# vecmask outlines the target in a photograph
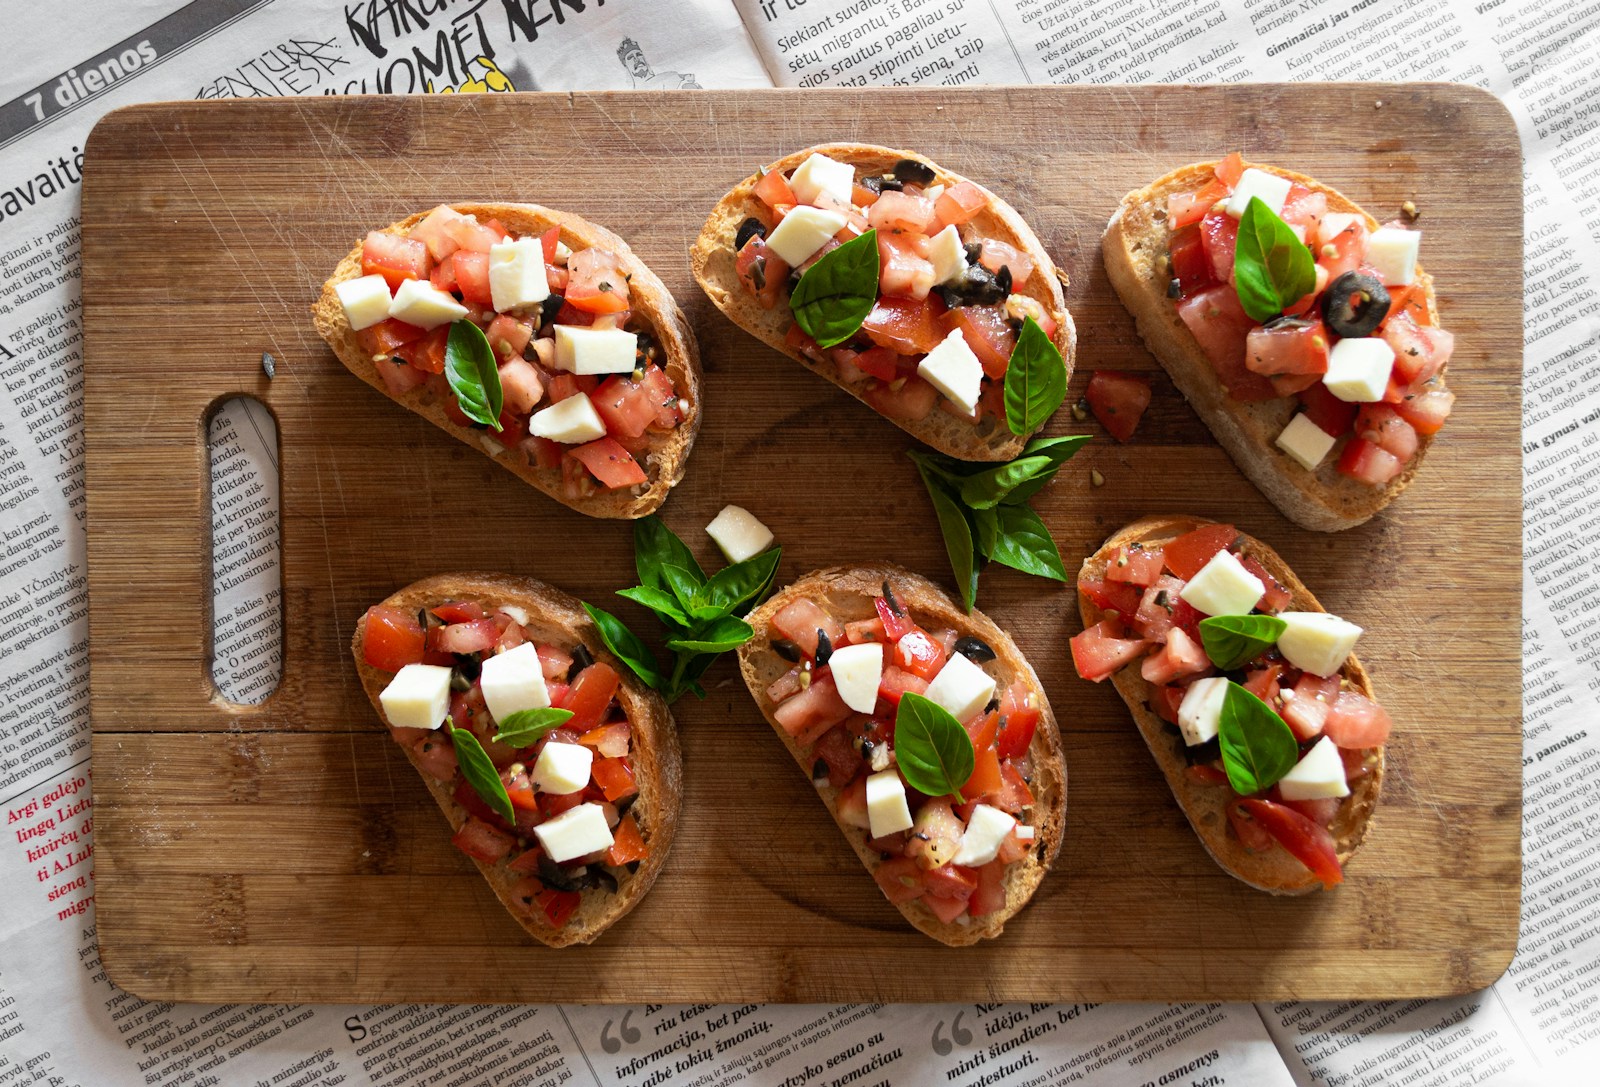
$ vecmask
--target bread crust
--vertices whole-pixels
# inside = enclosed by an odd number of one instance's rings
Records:
[[[1284,895],[1304,894],[1322,886],[1307,868],[1281,848],[1253,855],[1230,833],[1224,805],[1234,795],[1230,789],[1198,783],[1188,775],[1183,740],[1148,704],[1152,687],[1140,674],[1141,656],[1111,676],[1151,753],[1204,847],[1225,871],[1257,889]],[[1368,772],[1351,784],[1351,792],[1330,829],[1341,865],[1348,862],[1368,833],[1380,794],[1385,770],[1385,750],[1381,747],[1370,749],[1364,761]],[[1102,576],[1115,549],[1131,543],[1160,546],[1211,521],[1186,515],[1162,515],[1144,517],[1113,534],[1081,567],[1079,578]],[[1254,557],[1292,596],[1291,611],[1326,611],[1272,548],[1241,532],[1241,551]],[[1370,677],[1354,653],[1340,672],[1349,687],[1369,698],[1374,698]],[[1080,612],[1085,628],[1100,622],[1106,614],[1079,593]]]
[[[609,663],[622,679],[616,695],[631,727],[634,742],[631,754],[639,795],[630,808],[651,851],[615,894],[594,890],[582,891],[582,903],[563,928],[552,927],[540,911],[526,912],[513,901],[512,889],[522,876],[507,870],[505,861],[493,864],[472,860],[503,905],[532,937],[554,948],[591,942],[636,906],[660,873],[674,837],[682,792],[681,756],[674,722],[662,697],[639,682],[607,649],[578,600],[540,581],[495,573],[449,573],[425,578],[397,591],[380,603],[412,612],[447,602],[476,602],[489,609],[510,605],[524,609],[531,619],[525,627],[532,641],[567,646],[582,642],[596,661]],[[365,612],[355,626],[351,648],[361,683],[381,721],[389,725],[378,696],[393,676],[366,663],[362,651],[367,621]],[[432,778],[409,747],[402,747],[454,831],[465,823],[470,813],[453,799],[451,787]]]
[[[701,403],[701,369],[694,334],[666,286],[616,234],[575,214],[522,203],[454,203],[452,209],[483,219],[496,218],[512,232],[530,237],[559,226],[561,241],[575,250],[598,247],[616,252],[630,272],[629,287],[633,313],[647,324],[665,353],[665,370],[687,405],[682,423],[667,435],[656,440],[642,465],[650,481],[637,496],[631,488],[604,491],[572,501],[563,496],[561,469],[538,469],[515,447],[493,452],[481,441],[494,433],[456,424],[446,416],[444,400],[424,384],[397,397],[389,392],[373,359],[362,351],[335,292],[337,284],[362,276],[362,244],[358,244],[341,260],[312,307],[313,324],[344,366],[357,377],[563,504],[596,518],[635,519],[656,511],[682,477],[699,426]],[[407,234],[432,208],[382,228],[384,233]]]
[[[737,184],[712,210],[690,253],[694,278],[717,307],[739,327],[866,403],[863,383],[853,386],[843,381],[832,360],[814,361],[786,346],[786,335],[794,320],[786,304],[766,311],[745,292],[735,270],[735,238],[740,225],[747,217],[770,218],[770,213],[753,193],[761,174],[754,174]],[[1009,204],[981,185],[990,205],[970,222],[980,233],[1007,242],[1028,254],[1036,268],[1025,289],[1018,292],[1036,300],[1056,322],[1055,346],[1060,350],[1070,382],[1077,343],[1075,326],[1067,309],[1054,263],[1035,234]],[[1031,435],[1013,436],[1003,420],[987,419],[973,425],[937,408],[924,421],[889,420],[924,443],[956,458],[978,461],[1006,461],[1019,455]],[[912,158],[934,170],[937,184],[952,185],[969,180],[914,152],[863,144],[835,143],[809,147],[771,163],[765,170],[788,173],[815,152],[848,163],[868,175],[891,172],[896,161]]]
[[[1101,239],[1103,259],[1110,280],[1149,349],[1244,474],[1290,519],[1308,529],[1327,532],[1344,530],[1365,522],[1405,491],[1421,465],[1434,437],[1420,434],[1417,453],[1398,477],[1381,487],[1370,486],[1336,472],[1336,453],[1330,453],[1315,471],[1307,470],[1273,444],[1298,409],[1295,397],[1248,403],[1230,399],[1203,351],[1166,294],[1169,278],[1162,265],[1170,235],[1165,220],[1167,196],[1199,189],[1213,177],[1216,162],[1184,166],[1125,196]],[[1339,191],[1302,174],[1257,162],[1244,166],[1270,172],[1327,195],[1329,211],[1360,215],[1370,230],[1380,225],[1373,217]],[[1439,323],[1432,277],[1418,269],[1418,281],[1424,288],[1430,321]]]
[[[1035,774],[1029,784],[1036,800],[1026,821],[1036,829],[1036,845],[1026,858],[1011,865],[1005,876],[1006,907],[967,924],[942,922],[918,899],[897,906],[915,928],[949,946],[965,946],[1000,935],[1006,922],[1026,905],[1054,862],[1063,842],[1068,771],[1056,722],[1040,680],[1011,638],[981,612],[966,613],[934,583],[893,563],[878,563],[854,567],[837,567],[811,572],[777,593],[747,617],[755,634],[738,652],[741,675],[763,715],[809,779],[811,757],[775,720],[776,705],[766,695],[767,686],[793,666],[770,648],[769,621],[786,606],[802,597],[822,602],[830,613],[857,619],[875,615],[871,602],[887,579],[906,610],[930,627],[945,626],[986,641],[997,655],[990,667],[1001,689],[1019,677],[1029,684],[1042,711],[1030,749]],[[868,832],[841,822],[837,811],[840,790],[826,784],[816,790],[844,836],[870,873],[882,863],[882,856],[868,846]]]

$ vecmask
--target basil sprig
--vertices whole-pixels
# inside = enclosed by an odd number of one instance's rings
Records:
[[[549,732],[558,728],[573,716],[573,711],[554,707],[545,707],[518,711],[510,714],[502,721],[498,722],[498,730],[493,740],[518,748],[523,748],[532,745]]]
[[[964,462],[940,454],[909,452],[932,502],[965,608],[970,611],[976,601],[978,576],[985,562],[992,561],[1026,573],[1065,581],[1067,573],[1055,543],[1043,521],[1026,503],[1054,478],[1062,465],[1090,439],[1085,434],[1031,440],[1017,459],[1000,465]]]
[[[445,359],[445,375],[463,414],[478,423],[498,431],[502,429],[498,419],[503,407],[503,392],[494,354],[483,331],[469,320],[457,320],[451,325],[446,344]]]
[[[1241,667],[1274,645],[1287,628],[1287,622],[1275,616],[1261,615],[1211,616],[1201,620],[1199,626],[1202,644],[1212,663],[1222,671],[1230,671]]]
[[[450,734],[459,766],[464,779],[493,810],[509,823],[515,824],[515,814],[507,791],[492,761],[474,734],[451,725]]]
[[[653,611],[669,633],[665,646],[674,653],[671,671],[659,668],[655,655],[618,617],[587,603],[583,604],[607,646],[637,677],[672,703],[690,690],[703,699],[706,695],[699,681],[717,657],[744,644],[754,633],[743,616],[769,592],[781,558],[781,549],[773,549],[729,566],[708,578],[685,544],[658,517],[650,516],[634,522],[635,565],[642,584],[616,593]]]
[[[1003,394],[1007,424],[1012,433],[1020,436],[1029,434],[1041,427],[1057,410],[1065,399],[1067,384],[1065,364],[1061,353],[1033,317],[1027,316],[1008,363],[1004,381]]]
[[[1294,767],[1299,757],[1298,745],[1290,728],[1268,705],[1238,683],[1230,681],[1223,702],[1219,724],[1219,741],[1225,769],[1232,787],[1237,794],[1247,796],[1269,789]]]
[[[877,301],[880,267],[875,229],[869,231],[827,253],[802,274],[790,297],[790,307],[799,326],[823,348],[835,346],[854,336]]]
[[[1236,291],[1242,307],[1253,320],[1260,322],[1270,321],[1314,289],[1316,280],[1314,259],[1310,251],[1287,224],[1258,197],[1252,197],[1240,221],[1235,247],[1234,267]]]
[[[957,795],[970,778],[975,766],[975,752],[972,740],[960,723],[943,707],[921,695],[906,693],[902,698],[897,711],[894,738],[894,747],[900,774],[912,788],[929,796]]]

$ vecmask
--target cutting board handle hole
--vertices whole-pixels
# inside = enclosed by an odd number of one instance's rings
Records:
[[[212,616],[211,677],[222,700],[250,706],[264,701],[277,689],[282,675],[283,637],[279,465],[280,450],[277,423],[269,409],[255,397],[237,396],[214,405],[205,423],[210,481]]]

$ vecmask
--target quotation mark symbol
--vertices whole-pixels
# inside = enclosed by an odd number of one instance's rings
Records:
[[[957,1013],[950,1025],[950,1034],[954,1044],[941,1036],[945,1024],[942,1020],[936,1025],[932,1040],[932,1048],[938,1056],[947,1056],[952,1052],[954,1045],[967,1046],[973,1042],[972,1032],[961,1025],[964,1010]]]
[[[631,1044],[640,1041],[643,1033],[637,1028],[630,1025],[630,1021],[633,1009],[629,1009],[625,1014],[622,1020],[620,1030],[620,1038],[611,1036],[612,1020],[607,1020],[602,1031],[601,1040],[602,1049],[608,1054],[614,1054],[620,1051],[625,1042]]]

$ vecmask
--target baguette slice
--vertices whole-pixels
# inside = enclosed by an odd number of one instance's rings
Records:
[[[1216,162],[1206,162],[1180,168],[1125,196],[1103,235],[1102,251],[1109,278],[1147,346],[1246,477],[1291,520],[1308,529],[1327,532],[1343,530],[1364,523],[1407,489],[1434,438],[1420,434],[1417,452],[1400,475],[1382,487],[1362,483],[1336,472],[1337,451],[1328,455],[1315,471],[1305,469],[1273,444],[1298,409],[1294,396],[1247,404],[1230,398],[1202,349],[1166,294],[1170,276],[1163,267],[1170,233],[1166,224],[1167,197],[1203,187],[1212,178]],[[1276,174],[1327,195],[1329,211],[1361,215],[1370,230],[1379,222],[1337,190],[1298,173],[1257,163],[1244,165]],[[1418,267],[1417,281],[1424,289],[1431,323],[1439,323],[1432,278]]]
[[[616,894],[593,888],[582,892],[582,904],[561,929],[551,926],[541,910],[516,901],[513,890],[523,876],[508,870],[505,860],[492,864],[472,860],[502,903],[530,935],[553,948],[591,942],[638,903],[658,876],[674,838],[681,797],[681,759],[674,721],[660,696],[644,686],[608,652],[578,600],[535,579],[489,573],[442,574],[420,580],[392,594],[381,604],[413,612],[449,601],[479,603],[489,611],[506,605],[523,609],[530,618],[524,627],[532,641],[565,647],[582,643],[594,659],[611,665],[622,679],[616,696],[632,728],[632,758],[639,794],[629,809],[651,851],[630,876],[624,868],[614,869],[620,885]],[[352,650],[360,680],[378,716],[388,725],[378,696],[394,675],[367,665],[362,652],[367,620],[364,613],[353,634]],[[452,798],[454,782],[440,782],[428,773],[412,750],[403,748],[452,827],[458,831],[470,813]]]
[[[999,936],[1006,922],[1026,905],[1053,864],[1062,844],[1065,818],[1067,770],[1057,725],[1041,683],[1013,640],[982,612],[965,613],[948,595],[927,579],[890,563],[852,567],[837,567],[814,572],[781,590],[748,617],[755,634],[739,651],[740,671],[757,705],[807,777],[811,775],[812,757],[774,720],[775,704],[765,695],[769,685],[793,666],[771,648],[770,620],[785,607],[802,597],[820,602],[829,612],[851,620],[874,616],[872,601],[887,580],[901,604],[920,625],[948,627],[986,641],[998,656],[985,667],[997,680],[1000,690],[1019,677],[1032,689],[1042,712],[1030,749],[1034,770],[1028,785],[1036,800],[1022,821],[1036,828],[1035,846],[1025,859],[1012,863],[1005,875],[1005,908],[965,924],[941,922],[919,899],[897,905],[908,921],[922,932],[950,946],[963,946]],[[816,791],[868,871],[875,872],[884,858],[868,845],[868,831],[840,822],[838,808],[840,790],[824,784]]]
[[[771,214],[753,192],[761,174],[754,174],[737,184],[715,207],[691,250],[693,276],[711,300],[738,326],[866,403],[862,385],[846,384],[833,360],[815,361],[786,345],[786,336],[794,321],[787,304],[764,310],[744,289],[735,270],[735,240],[741,223],[753,216],[769,223]],[[1012,207],[986,188],[990,205],[970,222],[978,233],[1006,242],[1025,252],[1036,266],[1022,293],[1036,300],[1056,322],[1055,346],[1062,352],[1068,381],[1071,377],[1076,343],[1075,327],[1066,306],[1054,263],[1035,234]],[[1003,420],[989,417],[973,425],[937,407],[922,421],[890,420],[927,445],[959,459],[979,461],[1008,461],[1020,454],[1029,437],[1013,435]],[[895,163],[906,158],[923,163],[936,173],[935,183],[949,186],[968,180],[915,153],[872,145],[839,143],[813,146],[771,163],[765,171],[790,172],[815,152],[855,166],[858,177],[892,172]]]
[[[373,359],[362,351],[335,292],[336,284],[362,276],[362,246],[359,242],[340,262],[312,307],[314,326],[348,370],[372,386],[491,459],[546,494],[580,512],[598,518],[635,519],[656,511],[682,477],[700,422],[701,372],[695,338],[684,316],[663,282],[639,259],[621,237],[577,215],[530,204],[504,203],[452,203],[454,210],[483,219],[496,218],[514,234],[533,236],[559,226],[561,241],[573,249],[601,247],[617,253],[631,270],[629,286],[633,312],[649,326],[665,354],[664,368],[686,403],[683,421],[665,437],[657,437],[641,464],[650,479],[638,489],[598,490],[590,496],[570,500],[563,495],[561,470],[536,468],[519,448],[505,448],[493,441],[493,431],[453,423],[445,413],[445,399],[424,385],[396,396],[389,392]],[[383,228],[386,233],[407,234],[432,208]]]
[[[1253,887],[1276,894],[1300,895],[1321,887],[1306,867],[1279,847],[1258,855],[1248,852],[1230,831],[1224,805],[1234,794],[1224,786],[1199,784],[1188,775],[1183,738],[1150,708],[1151,685],[1139,673],[1143,656],[1117,671],[1110,679],[1127,705],[1149,749],[1204,847],[1225,871]],[[1368,832],[1381,789],[1385,766],[1384,748],[1369,749],[1364,762],[1367,772],[1355,781],[1330,829],[1341,865],[1350,859]],[[1148,516],[1118,531],[1084,562],[1079,577],[1101,577],[1116,548],[1132,543],[1159,546],[1210,522],[1188,515]],[[1324,611],[1316,598],[1274,551],[1253,537],[1243,536],[1242,551],[1254,557],[1293,596],[1288,611]],[[1350,688],[1372,699],[1371,679],[1353,653],[1340,673]],[[1085,628],[1105,619],[1105,612],[1079,594],[1080,612]]]

